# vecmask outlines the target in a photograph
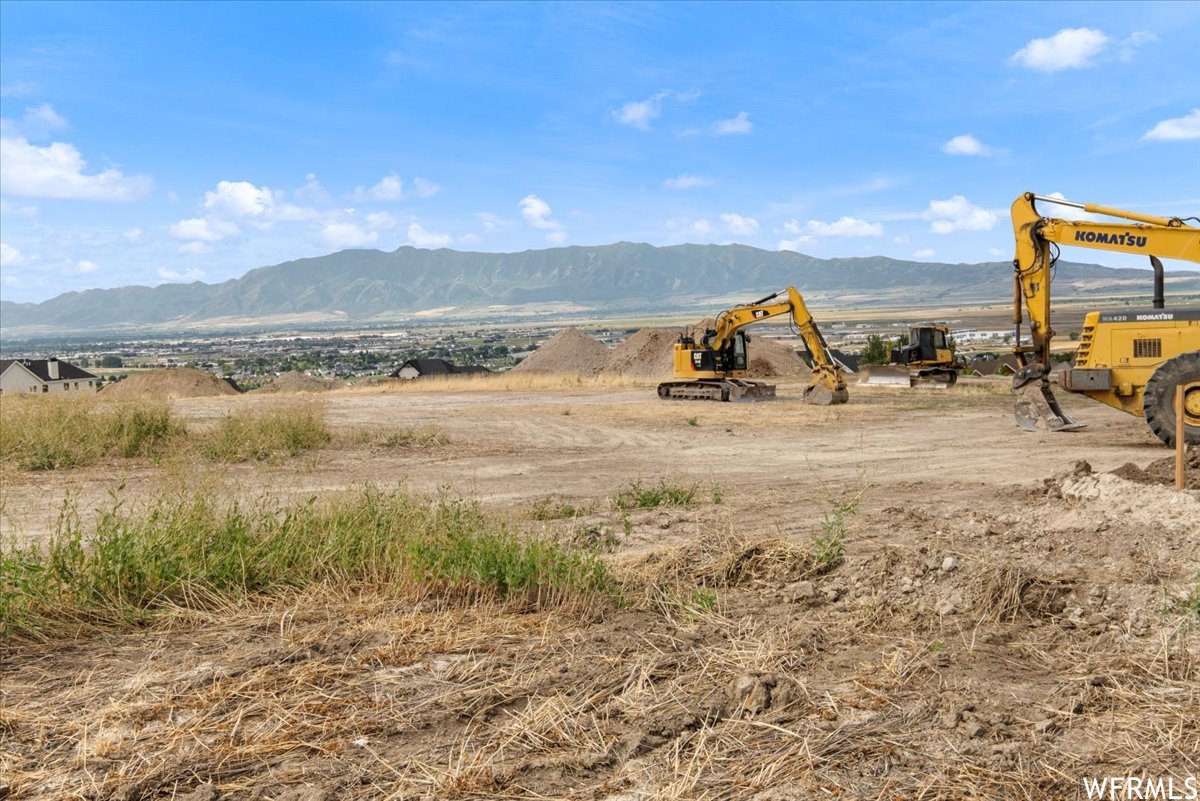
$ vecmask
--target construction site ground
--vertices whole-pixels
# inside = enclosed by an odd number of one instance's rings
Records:
[[[1069,434],[1029,434],[1016,429],[1005,383],[969,380],[950,390],[852,387],[848,405],[822,408],[802,404],[803,383],[781,381],[776,401],[753,404],[660,401],[649,382],[503,389],[477,385],[336,390],[319,396],[333,429],[428,428],[445,434],[440,443],[397,449],[348,441],[281,462],[217,467],[178,460],[124,461],[78,470],[4,474],[3,536],[29,542],[46,537],[68,495],[85,515],[119,493],[133,503],[183,474],[220,482],[231,497],[307,497],[370,485],[475,499],[522,530],[595,545],[632,595],[623,603],[532,610],[504,604],[467,605],[338,587],[243,603],[148,630],[1,647],[0,783],[20,798],[225,799],[733,799],[1084,799],[1084,780],[1113,775],[1172,780],[1179,792],[1200,773],[1200,490],[1175,492],[1159,462],[1170,454],[1139,419],[1060,392],[1062,405],[1089,427]],[[173,400],[173,409],[192,426],[288,396],[220,396]],[[620,510],[612,498],[632,483],[697,487],[687,505]],[[820,564],[815,555],[841,530],[845,552]],[[577,513],[548,520],[535,510],[567,506]]]

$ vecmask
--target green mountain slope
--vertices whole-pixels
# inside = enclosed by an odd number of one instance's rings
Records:
[[[1011,294],[1011,266],[1007,263],[959,264],[918,263],[879,257],[822,260],[789,251],[769,251],[738,245],[684,245],[661,247],[623,242],[607,246],[558,248],[511,253],[482,253],[402,247],[393,252],[351,250],[254,269],[239,278],[217,284],[167,284],[152,288],[138,286],[68,293],[38,304],[0,303],[0,325],[8,329],[36,326],[78,331],[135,326],[201,325],[206,322],[305,316],[315,319],[372,320],[446,306],[464,309],[565,301],[605,310],[642,310],[728,296],[748,298],[793,284],[808,296],[844,305],[1002,301]],[[1149,295],[1150,272],[1063,262],[1058,267],[1054,291],[1059,299],[1137,292]],[[1200,273],[1169,272],[1171,292],[1200,293]]]

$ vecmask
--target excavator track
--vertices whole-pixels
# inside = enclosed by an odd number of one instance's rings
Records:
[[[773,399],[777,396],[775,385],[737,379],[724,380],[665,382],[658,386],[658,394],[661,399],[670,400],[700,400],[724,402],[754,402]]]

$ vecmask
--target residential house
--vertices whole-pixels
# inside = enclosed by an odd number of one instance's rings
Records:
[[[390,378],[413,379],[428,376],[490,373],[487,367],[471,365],[458,366],[438,357],[429,359],[412,359],[405,362],[396,370],[389,374]]]
[[[97,392],[101,383],[97,376],[67,362],[54,358],[44,359],[10,359],[0,360],[0,393],[11,394],[43,394],[77,392]]]

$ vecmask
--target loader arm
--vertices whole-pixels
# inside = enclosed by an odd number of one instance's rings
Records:
[[[1148,256],[1161,281],[1161,256],[1200,263],[1200,230],[1179,218],[1159,217],[1093,204],[1084,204],[1025,192],[1011,205],[1011,219],[1015,241],[1013,322],[1015,327],[1014,353],[1019,365],[1013,377],[1013,390],[1035,387],[1018,403],[1017,418],[1021,427],[1032,428],[1035,420],[1042,420],[1051,431],[1081,427],[1062,412],[1049,389],[1047,378],[1051,368],[1051,344],[1055,334],[1051,322],[1051,285],[1058,244]],[[1085,212],[1125,220],[1120,222],[1063,219],[1043,217],[1036,208],[1035,200],[1076,208]],[[1027,314],[1030,344],[1022,344],[1022,326]],[[1156,306],[1162,303],[1160,295],[1156,290]]]

